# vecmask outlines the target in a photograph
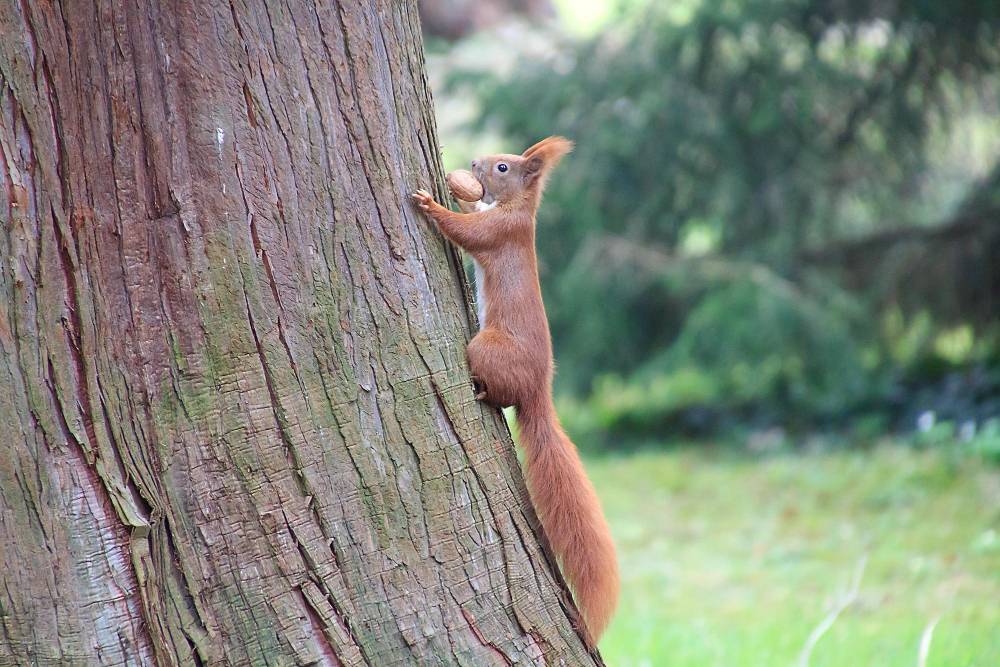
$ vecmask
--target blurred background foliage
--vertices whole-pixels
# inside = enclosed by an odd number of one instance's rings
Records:
[[[566,428],[581,449],[618,544],[623,583],[620,609],[600,647],[609,665],[992,666],[1000,664],[1000,243],[1000,2],[920,0],[644,0],[601,2],[533,0],[421,0],[445,167],[459,169],[480,153],[517,151],[555,132],[576,139],[577,148],[552,180],[537,226],[540,270],[558,360],[557,403]]]
[[[547,4],[528,1],[464,3],[424,1],[430,68],[438,105],[447,168],[458,168],[479,152],[519,150],[547,134],[563,134],[577,141],[577,150],[553,179],[539,217],[538,242],[543,284],[558,361],[557,394],[568,427],[594,446],[618,447],[670,435],[713,436],[777,427],[793,432],[856,429],[914,430],[921,414],[978,429],[1000,412],[1000,3],[986,0],[947,3],[924,0],[745,0]],[[452,19],[439,28],[434,12]]]

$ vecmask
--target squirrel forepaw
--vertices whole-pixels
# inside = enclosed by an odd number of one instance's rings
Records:
[[[430,211],[431,207],[435,202],[433,197],[427,190],[419,189],[411,195],[411,197],[422,211],[426,212]]]

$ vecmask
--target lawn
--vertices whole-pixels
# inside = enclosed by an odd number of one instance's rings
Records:
[[[619,548],[623,582],[620,610],[600,646],[610,666],[742,666],[797,665],[812,632],[816,634],[810,666],[918,666],[922,639],[927,646],[927,666],[1000,666],[1000,468],[973,457],[885,444],[875,449],[776,454],[757,458],[722,448],[686,448],[624,456],[587,458],[588,469],[603,500]],[[825,621],[832,622],[824,633],[817,629]]]

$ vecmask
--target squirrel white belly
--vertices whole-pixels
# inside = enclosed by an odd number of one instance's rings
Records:
[[[485,276],[484,271],[479,262],[473,259],[475,280],[476,300],[477,312],[481,330],[485,327],[487,307],[487,298],[485,288]],[[498,204],[495,200],[491,205],[478,200],[475,204],[476,211],[481,212],[489,210],[493,208]]]

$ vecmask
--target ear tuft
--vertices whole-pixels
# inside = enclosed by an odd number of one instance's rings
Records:
[[[561,136],[550,136],[540,141],[523,152],[522,157],[526,158],[525,169],[525,182],[530,185],[537,182],[539,194],[544,187],[549,173],[559,162],[563,157],[573,149],[573,142]]]
[[[573,142],[561,136],[550,136],[538,142],[523,152],[522,156],[526,158],[531,158],[537,156],[541,158],[543,162],[553,166],[565,155],[572,151],[574,146]]]

